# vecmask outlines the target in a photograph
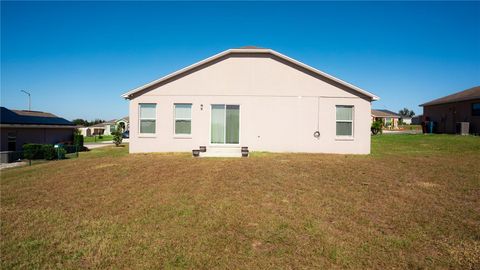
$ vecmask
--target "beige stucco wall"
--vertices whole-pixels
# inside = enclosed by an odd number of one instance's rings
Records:
[[[371,108],[369,99],[339,85],[299,69],[278,59],[265,56],[241,56],[230,57],[159,86],[153,87],[130,101],[130,152],[165,152],[190,151],[202,145],[210,147],[210,114],[211,104],[240,104],[240,146],[248,146],[251,151],[294,152],[343,153],[370,154],[370,140]],[[335,137],[335,105],[354,105],[354,138],[347,140]],[[179,138],[174,136],[174,103],[192,103],[192,135],[188,138]],[[138,134],[138,103],[157,103],[157,120],[155,137],[145,137]],[[322,135],[317,139],[312,134],[318,129]]]

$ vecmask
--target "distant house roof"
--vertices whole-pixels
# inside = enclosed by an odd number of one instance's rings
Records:
[[[123,120],[127,122],[129,122],[129,116],[124,117],[119,119],[113,119],[105,122],[99,123],[88,127],[103,128],[107,125],[116,125],[117,122],[121,120]]]
[[[399,118],[402,117],[398,114],[394,112],[387,110],[378,110],[372,109],[371,111],[371,115],[377,117],[388,117]]]
[[[44,125],[67,126],[75,126],[75,124],[63,118],[57,116],[53,114],[46,112],[37,111],[17,110],[10,110],[4,107],[0,107],[1,108],[0,115],[0,124],[7,124],[30,125]]]
[[[476,99],[480,99],[480,86],[476,86],[463,91],[459,92],[440,98],[431,101],[420,105],[418,106],[425,106],[436,105],[455,102],[470,100]]]
[[[121,120],[123,120],[127,122],[129,122],[129,116],[128,116],[121,118],[115,121],[117,122]]]
[[[101,122],[103,123],[98,123],[94,125],[88,126],[91,127],[97,127],[104,128],[105,125],[110,124],[112,123],[108,122]]]

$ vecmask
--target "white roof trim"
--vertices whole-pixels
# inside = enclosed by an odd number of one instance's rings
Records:
[[[294,64],[327,78],[332,80],[345,86],[366,96],[371,97],[372,100],[379,100],[379,97],[369,92],[335,77],[291,58],[275,51],[270,49],[230,49],[210,57],[186,67],[170,74],[127,92],[121,95],[124,98],[129,100],[130,96],[151,86],[157,84],[202,65],[215,60],[229,54],[236,53],[269,53]]]

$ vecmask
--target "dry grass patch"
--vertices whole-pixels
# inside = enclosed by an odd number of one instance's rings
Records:
[[[311,269],[326,268],[478,268],[480,235],[480,169],[478,165],[480,144],[479,137],[429,136],[380,136],[373,139],[373,154],[369,156],[257,153],[247,159],[194,159],[188,154],[144,154],[128,155],[126,148],[105,148],[82,153],[81,158],[1,171],[1,268],[166,268],[194,269],[257,268]],[[419,150],[411,146],[417,143]]]

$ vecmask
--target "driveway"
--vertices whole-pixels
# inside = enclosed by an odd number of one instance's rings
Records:
[[[29,163],[22,161],[17,161],[19,162],[5,163],[0,163],[0,170],[7,169],[5,168],[10,168],[20,166],[26,165]]]
[[[91,143],[85,143],[84,146],[90,149],[93,149],[107,146],[112,145],[114,145],[112,141],[101,141],[103,142]],[[129,139],[124,139],[123,138],[122,143],[129,143]]]
[[[421,134],[422,132],[422,130],[383,130],[383,134]]]
[[[113,143],[111,142],[105,143],[101,142],[103,143],[93,143],[85,144],[83,145],[89,149],[92,149],[104,147],[111,145],[113,145]]]

